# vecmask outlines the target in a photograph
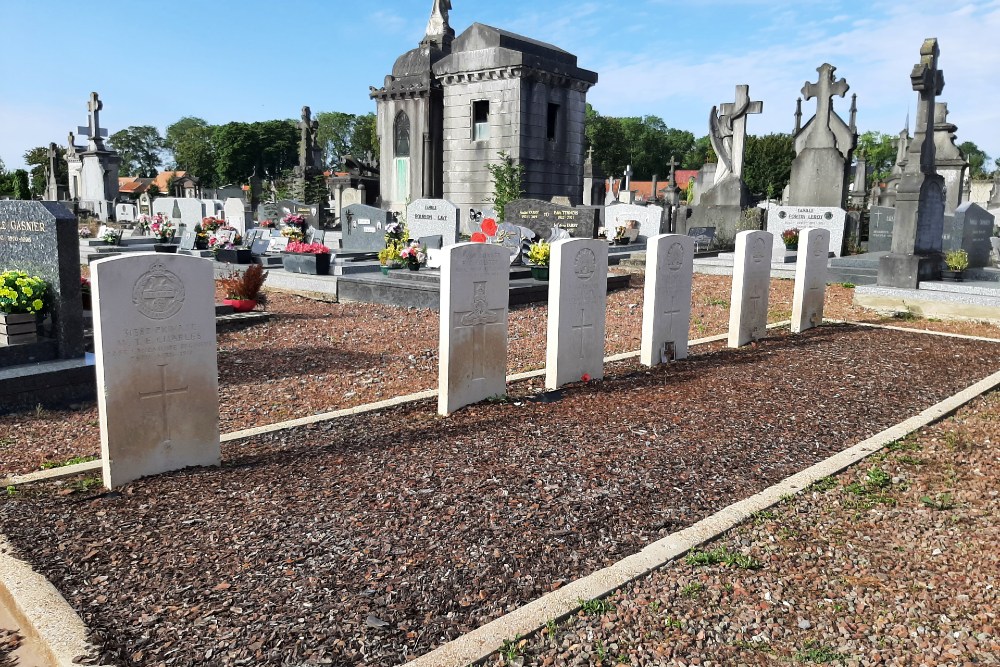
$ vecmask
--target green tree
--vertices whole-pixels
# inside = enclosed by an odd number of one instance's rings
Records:
[[[48,147],[36,147],[26,151],[23,157],[26,163],[30,168],[30,182],[32,191],[37,195],[43,194],[47,186],[46,177],[46,170],[49,164]],[[58,183],[64,184],[68,183],[68,166],[65,160],[65,149],[60,146],[56,147],[57,154],[55,163],[56,169],[56,178]]]
[[[162,163],[162,152],[164,148],[164,141],[155,127],[151,126],[131,126],[110,136],[109,143],[119,154],[122,160],[120,170],[121,174],[127,176],[152,177],[156,176]]]
[[[19,200],[30,200],[32,197],[29,181],[28,171],[22,169],[16,169],[11,178],[13,194],[13,198]]]
[[[687,170],[700,169],[704,164],[717,161],[717,157],[711,145],[710,136],[706,135],[695,141],[693,146],[684,156],[681,162],[682,168]]]
[[[198,178],[204,187],[212,187],[216,185],[216,173],[214,137],[214,128],[201,118],[193,117],[184,117],[166,128],[165,148],[173,154],[173,169],[185,171]]]
[[[523,195],[523,182],[525,167],[521,163],[516,163],[508,153],[500,151],[499,156],[501,162],[497,164],[488,164],[488,169],[492,177],[494,185],[494,195],[492,199],[498,222],[505,222],[505,208],[508,203],[519,198]]]
[[[970,166],[969,171],[972,178],[977,179],[981,179],[986,178],[988,174],[985,170],[985,166],[989,163],[990,159],[989,155],[982,150],[972,141],[964,141],[958,148],[964,158],[968,161]]]
[[[353,114],[338,112],[321,112],[315,117],[319,124],[317,132],[317,141],[323,152],[324,160],[324,166],[331,168],[341,168],[342,157],[350,152],[351,136],[357,117]]]
[[[215,172],[218,183],[243,183],[255,172],[262,177],[266,175],[276,178],[291,170],[298,162],[298,150],[299,132],[293,120],[275,120],[253,123],[231,122],[213,129],[213,143],[215,147]]]
[[[2,159],[0,159],[0,197],[13,197],[13,185],[11,177],[12,175],[8,173]]]
[[[350,142],[351,154],[362,159],[366,154],[371,153],[376,163],[379,159],[380,146],[377,131],[377,117],[373,112],[356,117],[352,130]]]
[[[781,192],[790,180],[791,165],[795,155],[793,137],[789,134],[777,133],[763,136],[747,135],[744,162],[743,178],[752,194],[763,196],[770,196]]]
[[[886,181],[895,163],[897,152],[895,143],[896,136],[873,131],[868,131],[859,136],[856,154],[864,154],[869,172],[869,177],[866,183],[866,189],[871,187],[874,183]]]
[[[620,175],[627,166],[631,164],[634,178],[649,180],[655,174],[664,179],[669,172],[671,156],[682,160],[695,146],[695,137],[689,132],[668,127],[662,119],[655,116],[633,117],[616,117],[602,116],[589,104],[585,112],[585,132],[588,144],[594,148],[594,159],[606,174]]]

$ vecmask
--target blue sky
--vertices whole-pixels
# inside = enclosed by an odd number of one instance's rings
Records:
[[[872,3],[801,0],[638,0],[622,2],[591,2],[587,0],[452,0],[451,23],[459,33],[476,20],[546,41],[577,54],[580,66],[599,72],[600,80],[587,99],[604,115],[657,115],[669,125],[704,136],[711,105],[732,100],[735,84],[749,83],[752,99],[764,101],[764,114],[750,118],[748,131],[755,134],[791,130],[796,97],[806,80],[816,81],[816,67],[829,61],[852,87],[845,100],[835,99],[835,107],[846,120],[850,93],[858,93],[859,129],[897,133],[917,102],[908,78],[924,37],[939,37],[950,119],[958,126],[958,141],[972,140],[993,157],[1000,157],[1000,0],[949,3],[932,0]],[[199,116],[212,123],[297,117],[303,104],[317,111],[373,112],[367,86],[380,85],[398,55],[415,46],[423,35],[432,0],[231,0],[197,3],[43,0],[0,0],[4,53],[0,63],[0,157],[9,169],[22,166],[26,149],[53,141],[64,145],[68,131],[87,122],[86,100],[92,89],[106,102],[101,124],[112,133],[130,125],[155,125],[161,130],[184,115]],[[806,119],[814,112],[814,103],[804,104]]]

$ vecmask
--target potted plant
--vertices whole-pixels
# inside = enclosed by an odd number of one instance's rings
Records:
[[[209,234],[201,224],[196,224],[194,228],[195,240],[195,250],[207,250],[209,246]]]
[[[121,231],[111,228],[107,228],[102,237],[103,242],[109,245],[116,246],[120,244],[121,238]]]
[[[543,240],[539,240],[531,244],[529,248],[528,257],[530,264],[530,271],[533,279],[541,281],[546,281],[549,277],[549,267],[551,252],[551,248],[549,243]]]
[[[22,271],[11,270],[0,273],[0,345],[10,345],[32,343],[37,340],[37,329],[38,317],[47,311],[50,291],[49,284],[39,277],[30,275]]]
[[[285,226],[281,229],[281,234],[289,239],[290,242],[295,241],[302,241],[305,237],[307,226],[305,217],[297,214],[290,213],[282,218],[282,222]]]
[[[329,275],[331,256],[330,248],[323,244],[314,242],[310,244],[294,241],[288,244],[284,253],[283,266],[286,271],[315,275]]]
[[[797,228],[791,228],[783,231],[781,235],[782,240],[785,246],[786,250],[797,250],[799,240],[800,230]]]
[[[225,225],[224,221],[213,216],[209,216],[202,219],[201,228],[209,235],[213,234]]]
[[[216,230],[209,240],[209,248],[214,252],[216,261],[221,262],[240,264],[249,264],[252,260],[252,249],[242,246],[243,239],[235,227],[223,226]]]
[[[257,226],[264,229],[273,229],[276,227],[276,223],[274,221],[269,219],[264,219],[266,220],[259,221]]]
[[[81,288],[82,306],[84,310],[92,310],[92,287],[88,277],[81,276]]]
[[[156,252],[169,253],[176,253],[178,246],[169,243],[173,238],[175,230],[173,223],[166,219],[161,215],[156,215],[150,226],[150,231],[154,238],[158,240],[158,243],[154,243],[154,249]]]
[[[401,248],[393,244],[386,247],[379,251],[378,256],[380,264],[380,269],[383,275],[387,275],[390,270],[402,268],[402,264],[399,258],[400,256]]]
[[[218,280],[226,295],[223,301],[226,305],[231,305],[236,312],[248,312],[254,309],[257,305],[266,303],[265,295],[261,291],[268,274],[260,265],[249,265],[245,271],[241,273],[234,271],[227,276]]]
[[[969,266],[969,261],[967,252],[963,249],[959,249],[948,251],[945,255],[945,263],[948,268],[942,271],[942,279],[961,283],[964,279],[964,272]]]
[[[407,268],[412,271],[418,271],[422,265],[426,263],[426,248],[414,240],[400,252],[400,257]]]

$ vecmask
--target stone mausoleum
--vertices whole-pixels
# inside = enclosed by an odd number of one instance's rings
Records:
[[[448,21],[449,0],[435,0],[426,33],[419,46],[399,57],[381,89],[371,88],[371,97],[377,101],[377,123],[381,146],[381,188],[383,209],[404,210],[407,202],[423,198],[444,198],[463,208],[481,208],[492,198],[492,180],[486,165],[500,162],[499,154],[504,151],[525,167],[525,197],[548,200],[556,196],[568,197],[574,204],[582,201],[584,122],[587,91],[598,81],[597,73],[577,67],[577,57],[557,47],[476,22],[457,38]]]

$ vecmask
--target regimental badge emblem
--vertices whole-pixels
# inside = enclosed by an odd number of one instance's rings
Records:
[[[760,238],[758,238],[753,241],[752,256],[752,261],[755,263],[761,263],[765,257],[766,251],[766,246],[764,240]]]
[[[596,267],[597,261],[596,254],[590,248],[584,248],[577,253],[574,262],[574,270],[575,274],[580,280],[585,281],[593,277],[596,272]]]
[[[682,244],[674,242],[668,249],[666,259],[667,269],[673,272],[680,270],[684,263],[684,250]]]
[[[184,285],[177,275],[167,270],[162,263],[157,262],[136,281],[133,291],[132,300],[138,311],[151,320],[161,320],[169,318],[176,314],[182,308],[185,296],[185,290]]]

